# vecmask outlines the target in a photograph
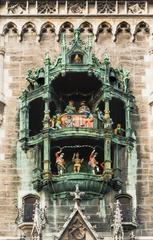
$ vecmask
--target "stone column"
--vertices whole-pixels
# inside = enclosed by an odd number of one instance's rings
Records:
[[[21,100],[20,105],[20,139],[23,139],[21,140],[26,139],[29,135],[29,113],[28,109],[27,96],[27,91],[24,91],[24,92],[20,98],[20,102]]]
[[[131,137],[131,131],[132,133],[131,126],[131,103],[129,99],[125,105],[125,114],[126,128],[126,137]]]
[[[104,172],[108,173],[111,169],[111,139],[112,133],[111,135],[112,130],[110,114],[109,107],[109,101],[107,98],[105,101],[105,107],[104,124]]]
[[[45,102],[45,108],[44,117],[43,124],[44,122],[43,133],[43,140],[44,138],[43,155],[44,159],[43,160],[44,164],[43,175],[44,180],[49,180],[51,173],[51,169],[50,164],[51,166],[50,155],[50,138],[49,134],[50,122],[50,118],[49,101],[50,97],[49,86],[48,88],[44,98]]]

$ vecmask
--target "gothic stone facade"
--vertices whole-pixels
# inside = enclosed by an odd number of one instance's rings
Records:
[[[153,31],[153,1],[71,1],[3,1],[0,2],[0,94],[0,168],[1,176],[0,187],[1,191],[0,198],[0,235],[2,239],[18,239],[22,234],[15,221],[17,214],[17,207],[22,208],[22,198],[28,194],[36,194],[40,197],[42,206],[48,205],[48,223],[44,231],[44,239],[48,239],[52,236],[52,232],[59,232],[65,221],[65,212],[70,211],[66,214],[68,217],[71,212],[67,201],[61,201],[51,200],[50,196],[41,192],[37,193],[33,188],[32,181],[32,172],[34,164],[34,152],[30,150],[26,152],[21,150],[19,140],[19,98],[25,89],[27,84],[25,79],[26,73],[29,68],[40,68],[43,64],[44,56],[47,51],[51,60],[54,62],[60,53],[60,33],[64,31],[69,39],[72,39],[72,29],[77,29],[79,26],[82,30],[82,39],[86,39],[87,33],[92,31],[94,35],[93,51],[96,57],[102,62],[106,52],[110,57],[112,67],[122,66],[130,71],[130,89],[135,97],[135,107],[132,113],[132,127],[135,131],[136,141],[135,151],[131,160],[123,169],[123,178],[126,192],[132,196],[133,200],[133,207],[136,212],[137,229],[133,229],[137,239],[153,239],[153,132],[152,128],[153,120],[153,85],[152,81],[153,67],[153,41],[152,37]],[[114,202],[114,193],[108,193],[104,199],[85,203],[85,207],[86,215],[90,215],[92,225],[98,225],[99,221],[103,222],[103,229],[99,230],[107,239],[111,239],[110,229],[104,228],[109,225],[106,213],[106,208],[111,209]],[[97,218],[92,218],[97,212]],[[124,172],[129,173],[124,177]],[[127,232],[127,239],[130,233],[131,232]]]

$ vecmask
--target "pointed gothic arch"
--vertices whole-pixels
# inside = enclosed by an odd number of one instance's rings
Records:
[[[4,25],[2,33],[5,35],[11,31],[12,33],[17,34],[18,34],[17,24],[16,26],[16,24],[12,22],[8,22],[8,23]]]
[[[131,27],[129,23],[125,21],[121,21],[123,22],[119,23],[116,29],[115,36],[115,41],[120,39],[120,40],[125,39],[123,40],[128,39],[131,37]]]
[[[54,33],[52,34],[55,34],[55,25],[48,21],[44,23],[41,27],[39,35],[40,36],[39,40],[40,42],[44,34],[48,34],[47,35]]]
[[[34,33],[37,34],[36,27],[36,25],[32,22],[28,21],[30,22],[25,23],[22,28],[21,30],[20,39],[22,42],[24,34],[32,32],[30,33]]]
[[[142,21],[138,23],[135,28],[133,39],[135,42],[135,40],[140,41],[138,40],[143,41],[150,33],[150,28],[149,24],[144,21]]]
[[[105,21],[101,23],[100,23],[97,29],[96,38],[96,42],[98,39],[100,34],[102,34],[106,36],[107,35],[108,36],[112,35],[112,28],[111,24]]]
[[[90,22],[84,21],[86,22],[81,23],[79,27],[81,30],[81,32],[86,32],[84,31],[89,32],[93,32],[93,26]]]

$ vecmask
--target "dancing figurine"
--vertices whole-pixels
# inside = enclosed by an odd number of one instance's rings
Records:
[[[74,101],[73,100],[69,100],[69,102],[64,111],[65,113],[70,114],[75,114],[76,113],[76,109],[74,105]]]
[[[64,173],[65,169],[65,161],[63,157],[64,157],[64,152],[63,154],[61,150],[55,153],[56,161],[57,166],[58,174],[62,175]]]
[[[94,174],[96,174],[96,172],[99,172],[98,162],[96,160],[97,152],[94,151],[96,150],[93,150],[90,155],[89,158],[88,166],[89,165],[91,167],[93,175]]]
[[[88,118],[90,114],[90,108],[86,105],[86,101],[81,101],[80,106],[78,112],[82,114],[85,114]]]
[[[79,173],[81,168],[81,165],[84,159],[80,159],[79,156],[79,152],[75,153],[74,154],[72,160],[72,161],[74,164],[73,169],[74,173]]]

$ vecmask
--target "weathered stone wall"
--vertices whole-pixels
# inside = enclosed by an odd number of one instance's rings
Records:
[[[44,54],[48,51],[53,62],[60,51],[59,43],[57,40],[60,26],[65,22],[65,18],[55,17],[50,18],[46,17],[41,18],[33,17],[26,18],[22,17],[11,18],[7,19],[3,17],[0,21],[1,28],[0,33],[4,33],[1,37],[1,47],[5,50],[4,61],[4,86],[5,106],[4,119],[0,131],[1,136],[0,153],[1,190],[0,199],[0,236],[19,236],[20,234],[15,223],[15,219],[17,215],[15,205],[21,205],[21,198],[28,193],[34,193],[31,182],[31,176],[30,172],[34,161],[33,156],[24,154],[17,145],[19,128],[19,97],[26,86],[25,76],[26,72],[29,68],[34,68],[39,67],[43,64]],[[132,158],[133,163],[129,162],[128,176],[126,184],[127,190],[134,198],[134,205],[137,209],[138,229],[136,233],[137,236],[153,236],[153,199],[152,195],[153,191],[153,187],[152,178],[153,174],[152,145],[152,121],[149,102],[151,92],[153,88],[152,83],[152,69],[151,56],[149,52],[151,46],[150,39],[153,27],[152,20],[147,16],[143,19],[147,24],[140,27],[140,31],[131,34],[136,27],[138,23],[143,20],[139,17],[119,17],[100,17],[78,17],[68,18],[68,21],[76,28],[84,22],[88,20],[89,24],[84,24],[84,28],[93,27],[96,33],[100,23],[107,21],[109,27],[116,30],[111,34],[107,29],[103,31],[96,36],[97,40],[94,44],[94,52],[101,61],[106,51],[110,56],[112,67],[122,66],[131,71],[131,76],[130,87],[136,99],[136,106],[133,112],[133,127],[135,132],[137,143],[136,147],[138,155],[138,160],[136,156]],[[42,35],[39,42],[38,29],[49,20],[55,28],[55,33],[48,31]],[[29,21],[34,24],[25,27],[30,31],[23,33],[21,41],[20,40],[16,30],[22,29],[23,25]],[[14,22],[13,27],[8,26],[8,31],[3,31],[3,27],[10,21]],[[47,206],[51,202],[41,194],[43,205],[47,200]],[[121,27],[122,31],[118,31],[118,26],[123,21],[128,22]],[[49,222],[51,225],[55,223],[54,227],[58,225],[55,219]],[[108,196],[105,205],[111,200],[113,201],[113,197]],[[58,214],[58,209],[55,209],[54,203],[54,214]],[[133,181],[129,181],[132,177]]]

